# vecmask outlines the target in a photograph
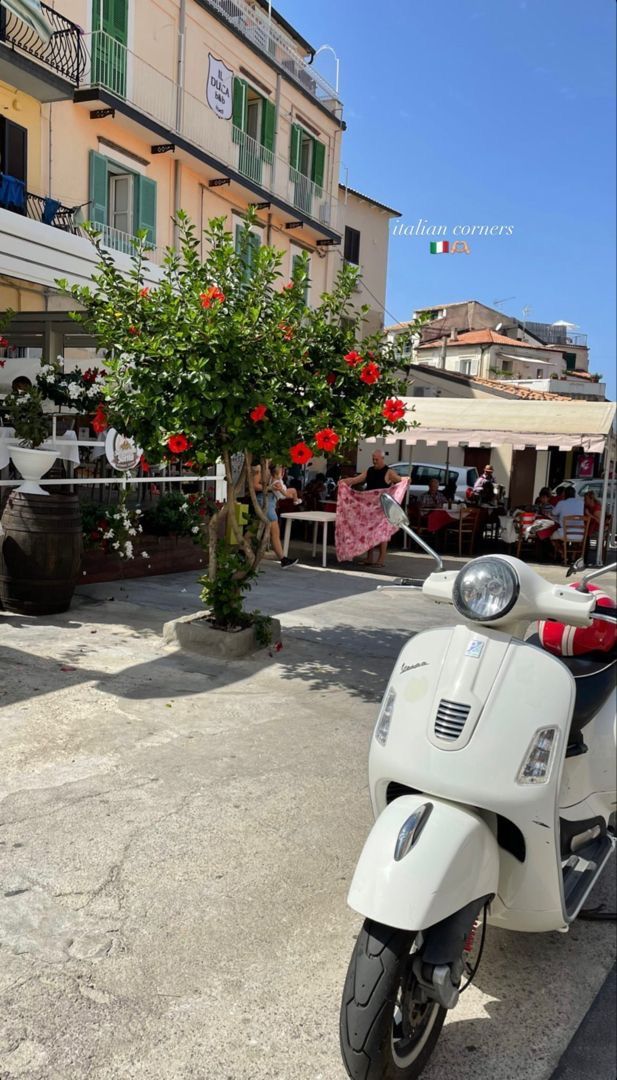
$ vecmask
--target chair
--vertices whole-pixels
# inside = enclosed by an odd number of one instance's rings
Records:
[[[586,545],[590,520],[582,515],[568,515],[563,518],[561,524],[562,536],[552,540],[557,549],[561,549],[563,556],[563,564],[567,565],[583,555]]]
[[[475,547],[481,521],[483,516],[481,511],[474,508],[461,511],[457,529],[446,529],[446,543],[449,534],[458,539],[458,554],[462,556],[465,541],[469,541],[469,555],[473,554]]]
[[[520,558],[522,546],[526,544],[532,549],[535,557],[537,551],[538,541],[536,536],[526,536],[526,531],[529,526],[533,524],[537,517],[537,513],[523,511],[516,516],[514,520],[515,528],[518,534],[516,553],[516,558]]]
[[[598,532],[598,523],[596,519],[590,517],[586,517],[587,527],[585,541],[585,557],[587,562],[591,564],[591,549],[593,548],[597,553],[597,546],[599,541]],[[604,563],[608,546],[612,531],[612,515],[607,515],[605,519],[602,541],[601,556],[601,563]],[[595,521],[595,529],[592,528]]]

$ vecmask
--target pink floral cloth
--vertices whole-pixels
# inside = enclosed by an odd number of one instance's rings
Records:
[[[339,561],[349,561],[354,557],[367,551],[381,542],[388,540],[398,530],[389,523],[382,510],[380,500],[383,490],[360,492],[353,489],[346,484],[340,483],[338,487],[337,500],[337,511],[335,535],[337,557]],[[408,484],[406,479],[386,490],[400,504],[402,503]]]

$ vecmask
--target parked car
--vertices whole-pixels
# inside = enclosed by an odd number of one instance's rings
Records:
[[[573,487],[577,496],[582,496],[589,491],[593,491],[597,498],[601,501],[604,487],[604,480],[600,478],[590,479],[576,478],[561,481],[553,490],[553,494],[558,495],[564,488]],[[614,504],[616,492],[616,480],[609,480],[608,487],[608,503],[609,507]]]
[[[428,487],[429,480],[437,478],[441,489],[446,485],[446,467],[429,463],[411,462],[411,481],[409,489],[410,495],[417,496],[424,494]],[[456,480],[456,499],[461,501],[465,500],[467,488],[472,487],[478,478],[478,470],[474,467],[449,465],[447,476],[450,481]],[[410,477],[410,462],[400,461],[388,466],[402,477]]]

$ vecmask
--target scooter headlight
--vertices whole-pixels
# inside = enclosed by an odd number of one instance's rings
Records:
[[[376,740],[380,745],[385,746],[387,741],[396,698],[396,691],[391,687],[383,702],[376,725],[374,735]]]
[[[455,607],[464,618],[475,621],[488,622],[501,618],[511,610],[518,598],[520,590],[519,578],[511,564],[502,559],[487,556],[474,561],[462,569],[456,577],[453,588],[453,603]]]

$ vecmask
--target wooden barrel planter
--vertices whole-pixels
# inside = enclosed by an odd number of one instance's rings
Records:
[[[82,553],[82,527],[78,496],[65,494],[31,495],[18,492],[10,493],[0,523],[0,607],[11,612],[30,615],[48,615],[68,610],[79,573]]]

